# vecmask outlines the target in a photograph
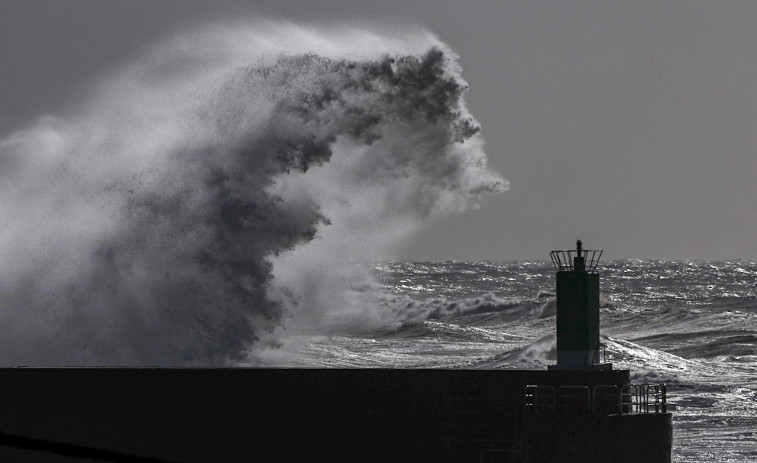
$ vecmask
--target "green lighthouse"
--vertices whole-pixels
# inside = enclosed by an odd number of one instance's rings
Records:
[[[602,250],[583,250],[582,242],[578,239],[575,250],[563,251],[551,251],[550,256],[557,272],[556,277],[556,316],[557,364],[549,367],[550,370],[600,370],[611,369],[611,365],[600,364],[599,315],[599,275],[596,268],[602,253]]]

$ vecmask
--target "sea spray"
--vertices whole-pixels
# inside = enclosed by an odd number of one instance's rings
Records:
[[[466,87],[452,51],[427,31],[388,36],[364,30],[304,28],[289,24],[261,23],[253,26],[214,26],[177,37],[146,52],[142,58],[107,77],[89,100],[66,116],[41,118],[36,125],[0,140],[0,306],[0,360],[3,364],[62,365],[201,365],[249,362],[261,340],[277,329],[325,329],[331,319],[358,325],[378,316],[365,302],[373,287],[359,263],[389,256],[395,245],[431,217],[476,206],[483,196],[505,190],[506,182],[488,170],[477,123],[467,112],[462,98]]]

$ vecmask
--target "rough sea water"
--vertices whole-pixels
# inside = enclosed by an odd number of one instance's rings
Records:
[[[393,252],[409,235],[441,216],[480,206],[484,199],[507,189],[507,181],[488,169],[482,134],[463,101],[466,88],[454,51],[432,34],[422,30],[300,26],[276,22],[216,25],[183,34],[143,51],[133,62],[102,77],[89,96],[64,114],[47,115],[28,127],[0,138],[0,365],[110,365],[129,366],[208,365],[391,368],[546,368],[554,354],[554,270],[547,262],[407,263]],[[661,262],[613,261],[600,264],[603,303],[601,323],[607,361],[633,372],[634,382],[666,382],[675,408],[675,462],[757,460],[757,355],[757,264],[753,262]]]
[[[757,261],[705,262],[677,262],[618,260],[600,263],[602,356],[617,369],[629,369],[634,384],[668,384],[668,401],[674,414],[673,462],[754,462],[757,456]],[[555,271],[550,261],[536,262],[390,262],[375,265],[376,287],[366,291],[376,302],[390,327],[330,335],[313,334],[290,338],[284,345],[295,365],[325,367],[544,369],[555,362]]]

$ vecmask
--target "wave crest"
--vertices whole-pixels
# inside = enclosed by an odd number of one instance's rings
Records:
[[[13,263],[0,270],[0,323],[3,328],[0,361],[7,364],[106,364],[131,365],[212,364],[243,361],[253,346],[289,318],[312,324],[332,310],[363,310],[354,300],[353,288],[361,274],[348,274],[344,262],[383,256],[427,218],[477,205],[483,196],[505,190],[507,182],[488,170],[477,123],[468,113],[462,98],[466,88],[453,55],[442,43],[427,34],[411,48],[401,38],[374,40],[379,35],[345,30],[330,34],[282,24],[255,32],[248,29],[214,27],[199,34],[178,37],[116,74],[80,112],[65,118],[41,119],[38,125],[0,140],[0,220],[9,225],[0,232],[0,260]],[[235,44],[214,54],[212,44]],[[356,43],[344,45],[344,38],[357,38]]]

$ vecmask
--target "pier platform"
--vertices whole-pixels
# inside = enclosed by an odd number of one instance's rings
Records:
[[[533,434],[540,426],[559,433],[554,423],[537,418],[524,422],[526,386],[628,386],[629,371],[537,371],[515,370],[207,368],[0,368],[0,384],[3,399],[0,409],[0,460],[5,461],[153,461],[170,462],[307,461],[317,457],[333,461],[381,461],[490,462],[523,461],[525,435],[538,442]]]

